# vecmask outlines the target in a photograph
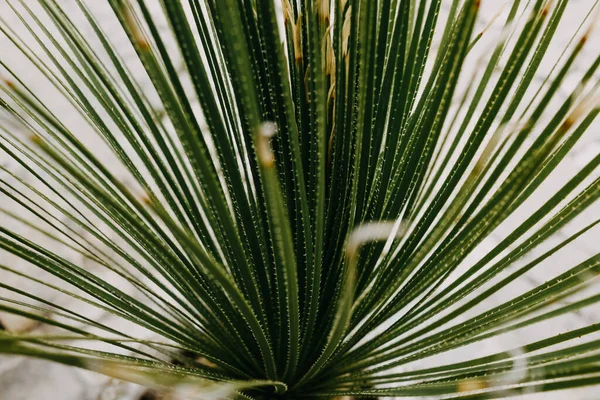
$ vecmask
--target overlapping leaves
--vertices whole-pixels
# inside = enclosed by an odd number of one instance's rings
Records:
[[[273,1],[233,0],[108,0],[97,3],[75,0],[69,8],[53,0],[8,0],[0,31],[52,89],[42,94],[12,59],[3,58],[1,149],[19,168],[2,167],[0,210],[9,222],[0,227],[1,273],[71,299],[68,305],[1,281],[0,310],[54,327],[49,334],[0,333],[0,352],[38,357],[93,370],[185,396],[395,396],[504,397],[528,391],[554,390],[593,384],[599,379],[599,325],[592,323],[567,332],[546,333],[538,340],[479,357],[468,351],[455,363],[446,354],[537,327],[600,301],[594,282],[600,272],[600,253],[565,268],[525,292],[506,291],[593,231],[600,220],[592,208],[600,195],[599,156],[593,157],[541,203],[531,200],[556,174],[577,145],[594,133],[590,128],[598,113],[598,57],[588,66],[580,55],[587,50],[595,2],[559,58],[549,55],[569,1],[514,1],[494,20],[501,30],[491,42],[488,28],[478,34],[479,0],[283,1],[279,9]],[[555,241],[563,227],[585,214],[586,220],[579,230]],[[94,308],[113,316],[109,324],[94,319],[86,311]],[[568,77],[579,80],[566,98],[559,92]],[[505,235],[485,252],[480,250],[498,230]],[[26,271],[13,262],[18,258],[30,265]],[[146,336],[131,333],[130,326],[142,328]]]

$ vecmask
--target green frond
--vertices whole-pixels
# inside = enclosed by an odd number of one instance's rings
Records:
[[[592,37],[599,1],[593,1],[575,23],[567,20],[569,0],[514,0],[485,20],[479,0],[73,0],[71,7],[55,0],[3,0],[0,4],[0,45],[8,50],[0,56],[0,160],[0,216],[0,353],[39,358],[93,371],[185,398],[360,397],[498,398],[598,384],[600,377],[600,324],[592,320],[564,330],[559,322],[597,305],[600,255],[595,247],[590,254],[577,254],[577,244],[597,235],[600,155],[594,154],[565,172],[575,154],[597,137],[600,57]],[[1,321],[8,314],[46,326],[44,332],[20,331]],[[566,23],[575,30],[562,38]]]

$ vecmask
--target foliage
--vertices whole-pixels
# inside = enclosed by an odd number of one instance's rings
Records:
[[[0,310],[51,326],[45,333],[1,332],[0,352],[43,358],[174,392],[183,397],[419,396],[493,398],[594,384],[600,379],[600,324],[592,323],[562,333],[548,328],[561,317],[598,303],[600,295],[592,284],[600,273],[600,253],[555,273],[547,267],[563,261],[556,257],[600,222],[588,209],[600,197],[597,154],[542,202],[531,200],[554,176],[598,115],[598,58],[590,65],[581,62],[595,2],[559,58],[548,55],[568,0],[514,0],[495,20],[501,32],[477,31],[479,0],[283,0],[281,9],[271,0],[75,0],[69,8],[53,0],[7,0],[14,17],[1,20],[0,31],[52,87],[46,92],[35,91],[34,77],[9,58],[1,61],[7,78],[0,86],[4,119],[0,126],[0,149],[29,174],[27,180],[13,168],[3,166],[0,184],[4,222],[0,227],[1,273],[47,289],[43,297],[3,279]],[[506,290],[526,279],[536,267],[546,280],[525,291]],[[582,214],[586,219],[582,228],[559,238],[555,233]],[[507,344],[506,338],[524,329],[540,339]],[[567,77],[579,80],[566,99],[557,96]],[[477,354],[478,345],[492,341],[501,352]],[[109,322],[93,317],[92,308],[114,316]]]

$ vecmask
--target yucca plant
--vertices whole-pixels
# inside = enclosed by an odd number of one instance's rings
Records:
[[[0,188],[1,310],[46,325],[43,333],[0,330],[0,353],[41,358],[98,372],[184,398],[414,397],[495,398],[597,384],[600,380],[600,324],[591,321],[563,330],[558,321],[600,301],[600,293],[594,284],[600,273],[600,253],[585,259],[572,254],[574,241],[592,233],[600,216],[590,208],[600,196],[599,155],[594,154],[566,179],[558,172],[579,144],[598,133],[588,129],[598,114],[598,54],[588,63],[580,55],[599,48],[588,40],[597,0],[573,26],[574,35],[557,50],[556,31],[568,6],[568,0],[511,0],[483,30],[478,0],[158,0],[74,0],[66,5],[53,0],[7,0],[0,24],[3,37],[24,56],[16,60],[2,54],[0,149],[13,164],[1,167]],[[566,96],[558,95],[568,80],[577,82]],[[542,280],[525,289],[522,283],[535,274]],[[578,229],[562,230],[579,215]],[[96,309],[113,316],[111,320],[98,319]],[[44,296],[26,288],[45,287]],[[34,89],[41,78],[47,89]]]

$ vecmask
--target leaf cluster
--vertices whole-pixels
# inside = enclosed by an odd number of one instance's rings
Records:
[[[568,0],[514,0],[489,24],[499,27],[499,35],[481,26],[479,0],[282,0],[281,7],[272,0],[76,0],[68,7],[55,0],[7,0],[11,18],[0,16],[0,31],[50,89],[46,93],[35,90],[32,76],[11,59],[0,58],[6,77],[0,85],[0,148],[19,168],[1,167],[0,275],[43,288],[46,296],[1,279],[0,311],[51,326],[47,333],[0,331],[0,352],[36,357],[91,370],[187,398],[355,396],[494,398],[595,384],[600,378],[600,323],[590,323],[562,333],[540,328],[600,301],[594,282],[600,273],[600,252],[553,273],[548,267],[600,222],[592,207],[600,196],[599,155],[594,156],[542,201],[534,201],[585,138],[595,134],[590,127],[598,114],[598,56],[588,65],[583,61],[597,0],[558,58],[551,55]],[[502,346],[492,354],[476,355],[477,345],[502,340],[524,329],[538,339]],[[536,269],[546,280],[525,291],[512,290]],[[586,218],[577,231],[557,237],[577,216]],[[566,97],[559,95],[568,77],[578,81]],[[111,316],[110,322],[92,316],[91,308]]]

